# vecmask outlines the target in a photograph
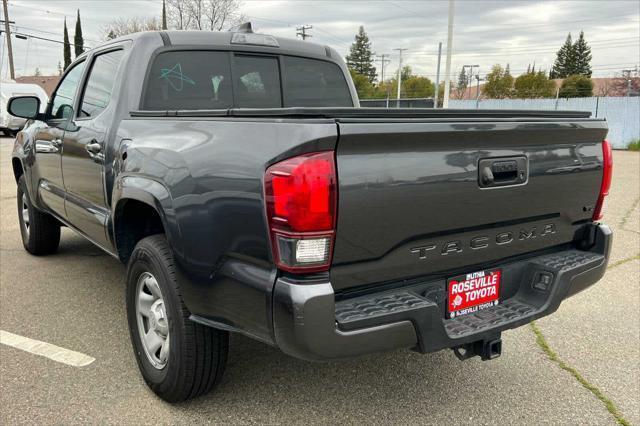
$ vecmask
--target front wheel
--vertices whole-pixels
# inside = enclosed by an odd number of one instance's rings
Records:
[[[17,200],[18,215],[22,240],[24,248],[30,253],[34,255],[44,255],[53,253],[58,249],[60,238],[60,223],[52,216],[35,208],[31,202],[27,191],[25,178],[23,174],[18,181]]]
[[[143,239],[136,245],[128,265],[127,282],[127,310],[130,333],[134,351],[142,376],[150,388],[163,399],[169,402],[177,402],[196,397],[210,391],[220,380],[225,368],[228,350],[228,333],[210,328],[193,322],[188,318],[190,314],[183,302],[175,276],[172,253],[164,235],[155,235]]]

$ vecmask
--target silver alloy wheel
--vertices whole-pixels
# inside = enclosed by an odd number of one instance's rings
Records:
[[[24,228],[27,239],[29,237],[30,227],[29,211],[29,207],[26,193],[22,193],[21,205],[21,209],[22,221],[24,225]]]
[[[150,362],[155,368],[160,369],[165,368],[169,355],[169,329],[164,300],[161,293],[159,285],[155,277],[150,272],[143,272],[138,279],[136,291],[136,314],[139,334],[145,354]]]

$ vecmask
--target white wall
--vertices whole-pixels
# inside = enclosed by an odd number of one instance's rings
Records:
[[[550,99],[490,99],[480,100],[478,107],[482,109],[495,109],[570,110],[587,111],[591,112],[593,117],[606,118],[609,128],[609,132],[607,138],[612,144],[614,148],[624,148],[630,141],[640,138],[640,97],[591,97],[589,98]],[[449,105],[451,109],[476,109],[476,100],[450,100]]]

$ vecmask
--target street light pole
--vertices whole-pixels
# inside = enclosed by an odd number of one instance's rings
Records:
[[[440,81],[440,66],[441,60],[442,46],[442,42],[439,42],[438,51],[437,69],[436,76],[436,82],[434,100],[434,108],[438,108],[439,87]]]
[[[396,108],[400,108],[401,85],[402,81],[401,71],[402,69],[402,52],[409,49],[403,48],[397,48],[393,50],[395,50],[399,51],[399,63],[397,79],[398,84],[397,93],[397,103]]]
[[[451,63],[452,50],[453,34],[454,10],[454,0],[449,0],[448,30],[447,47],[447,53],[445,71],[445,83],[443,103],[443,108],[448,108],[449,99],[450,93],[450,85]]]

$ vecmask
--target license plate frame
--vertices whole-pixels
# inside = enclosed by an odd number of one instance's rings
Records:
[[[502,277],[502,271],[499,267],[490,269],[482,270],[447,278],[447,301],[446,318],[451,319],[476,313],[485,309],[493,307],[500,303],[500,289]]]

